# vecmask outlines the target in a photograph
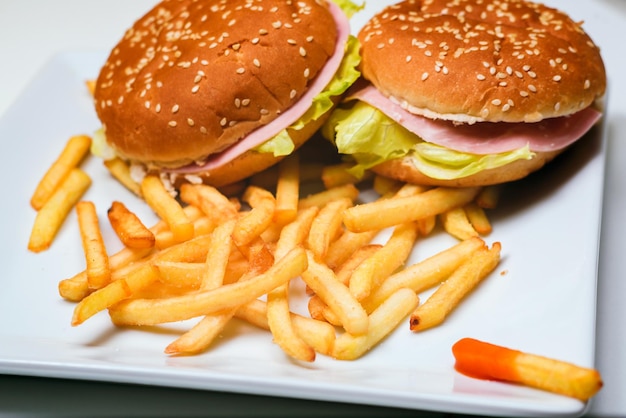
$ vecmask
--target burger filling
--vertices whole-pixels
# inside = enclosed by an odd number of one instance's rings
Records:
[[[389,160],[408,157],[420,172],[434,179],[451,180],[469,176],[484,170],[500,167],[522,159],[532,159],[536,152],[563,149],[582,137],[601,118],[601,113],[590,107],[573,115],[557,118],[545,119],[536,123],[505,123],[479,122],[472,124],[456,124],[449,121],[429,119],[406,111],[402,106],[386,98],[372,86],[368,85],[355,90],[341,107],[335,110],[322,129],[323,136],[335,143],[339,153],[354,161],[354,165],[350,170],[353,175],[360,176],[368,169]]]

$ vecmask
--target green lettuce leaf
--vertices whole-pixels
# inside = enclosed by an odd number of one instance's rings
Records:
[[[347,17],[350,18],[356,13],[364,8],[365,3],[358,5],[349,0],[332,0],[335,4],[339,6]]]
[[[333,108],[334,104],[332,98],[343,94],[359,77],[360,73],[356,68],[360,62],[359,45],[358,39],[354,36],[350,35],[346,44],[346,51],[339,68],[335,75],[322,92],[313,98],[311,107],[296,121],[291,125],[269,140],[253,149],[259,152],[272,153],[276,156],[282,156],[290,154],[294,150],[294,145],[289,136],[287,129],[300,130],[308,123],[317,119]],[[291,142],[291,148],[286,146],[286,141]]]
[[[90,153],[105,160],[110,160],[116,158],[116,153],[114,149],[107,143],[106,136],[103,128],[101,128],[96,130],[92,136],[92,140],[90,148]]]
[[[436,179],[455,179],[465,177],[487,169],[496,168],[520,159],[530,159],[534,155],[527,145],[512,151],[497,154],[479,155],[452,150],[441,146],[423,141],[420,137],[407,130],[375,108],[361,101],[357,101],[349,104],[351,106],[336,109],[322,128],[322,134],[336,145],[339,153],[349,156],[354,160],[354,166],[348,170],[358,178],[368,169],[383,162],[408,156],[412,158],[415,164],[422,173]]]

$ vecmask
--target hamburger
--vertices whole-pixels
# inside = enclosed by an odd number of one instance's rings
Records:
[[[296,2],[285,0],[163,0],[136,21],[110,53],[97,78],[94,91],[95,108],[102,127],[95,136],[92,152],[106,159],[118,157],[128,162],[134,179],[138,181],[148,173],[158,173],[166,185],[175,188],[183,182],[204,183],[219,186],[239,181],[276,163],[299,147],[317,131],[343,93],[360,76],[355,67],[359,63],[358,42],[350,34],[348,16],[359,9],[348,0],[300,0]]]
[[[491,185],[518,180],[539,169],[581,138],[601,118],[600,103],[606,88],[606,73],[599,49],[581,27],[564,13],[541,4],[520,0],[485,1],[477,0],[407,0],[388,7],[372,17],[359,32],[362,79],[353,86],[342,105],[335,110],[323,129],[324,135],[334,143],[340,153],[353,161],[352,173],[358,175],[369,169],[384,176],[424,185],[457,187]]]

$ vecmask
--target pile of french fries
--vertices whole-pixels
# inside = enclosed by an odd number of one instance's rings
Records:
[[[32,199],[41,201],[28,248],[36,252],[50,247],[56,230],[74,207],[85,255],[85,269],[72,277],[59,281],[60,296],[76,303],[71,322],[75,326],[106,310],[115,326],[151,326],[196,318],[196,323],[165,348],[165,354],[184,355],[204,352],[234,317],[270,331],[274,341],[289,357],[310,363],[319,354],[343,360],[359,359],[409,317],[410,329],[417,332],[442,324],[451,311],[499,264],[501,247],[497,241],[490,248],[481,237],[492,231],[484,209],[497,205],[496,188],[431,188],[402,183],[370,174],[359,180],[349,175],[342,164],[324,165],[307,164],[297,152],[269,170],[232,189],[232,193],[206,185],[183,184],[174,198],[157,176],[147,175],[140,184],[130,178],[128,167],[120,160],[106,161],[106,167],[123,184],[143,199],[161,219],[149,228],[118,199],[106,211],[108,223],[125,246],[113,255],[107,252],[95,204],[80,199],[90,182],[70,180],[79,170],[88,137],[80,136],[83,140],[70,139],[65,150],[40,183]],[[448,233],[457,238],[456,244],[430,257],[407,266],[415,244],[434,233]],[[302,279],[308,292],[308,316],[293,311],[294,296],[290,283]],[[379,198],[364,204],[358,181],[368,181]],[[308,195],[303,192],[305,182],[312,178],[323,182],[323,187]],[[437,288],[425,302],[420,304],[420,292]],[[51,197],[36,198],[45,192]]]

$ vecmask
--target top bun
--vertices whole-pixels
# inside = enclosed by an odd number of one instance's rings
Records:
[[[334,20],[324,0],[283,1],[275,0],[237,0],[219,1],[165,0],[158,4],[131,27],[112,51],[98,77],[94,94],[96,110],[106,132],[107,140],[122,158],[163,167],[175,167],[201,160],[232,145],[253,130],[270,122],[298,100],[335,50],[337,32]]]
[[[569,115],[587,107],[604,94],[606,83],[605,69],[598,48],[576,22],[560,11],[538,4],[520,0],[495,1],[463,0],[452,2],[445,0],[408,0],[386,8],[371,19],[358,34],[362,49],[362,72],[381,92],[413,113],[429,117],[471,123],[480,121],[501,122],[536,122],[545,118]]]

